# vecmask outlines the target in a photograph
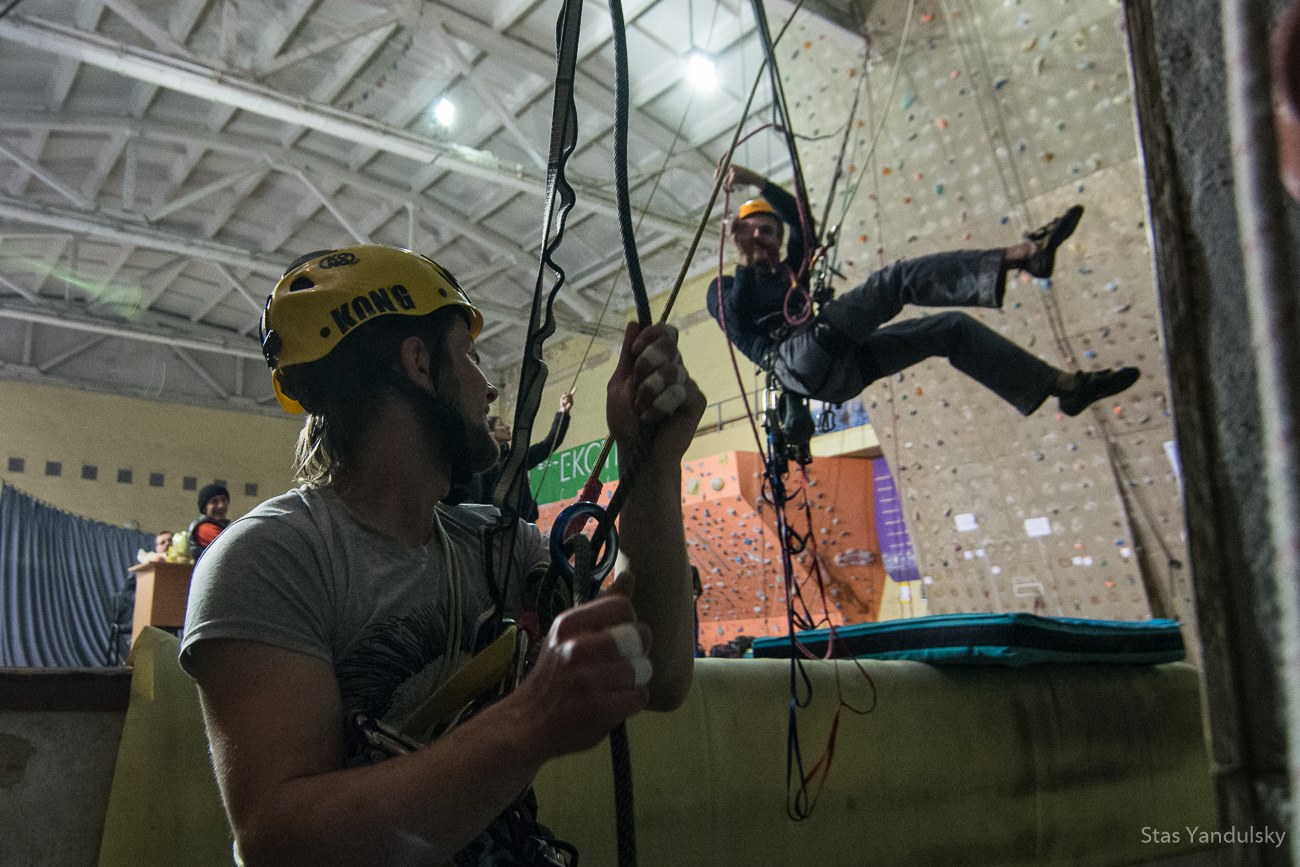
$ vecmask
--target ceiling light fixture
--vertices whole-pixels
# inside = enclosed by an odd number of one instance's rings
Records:
[[[691,51],[686,60],[686,77],[690,84],[698,90],[704,92],[709,92],[715,89],[717,82],[715,66],[711,57],[700,51]]]
[[[456,110],[454,103],[444,96],[437,102],[433,108],[434,119],[441,125],[446,127],[452,126],[455,120]]]

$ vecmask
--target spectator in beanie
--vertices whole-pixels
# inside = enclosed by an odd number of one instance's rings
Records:
[[[214,483],[203,486],[198,495],[198,506],[200,515],[189,527],[187,531],[191,554],[196,561],[203,552],[230,523],[227,516],[230,500],[228,489],[221,484]]]

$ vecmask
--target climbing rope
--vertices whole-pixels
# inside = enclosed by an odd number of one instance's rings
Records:
[[[577,198],[565,177],[565,167],[577,144],[575,85],[582,0],[565,0],[557,20],[557,69],[548,166],[542,253],[530,313],[527,344],[522,362],[511,449],[492,497],[500,518],[484,536],[485,562],[488,566],[488,585],[495,588],[494,571],[504,574],[497,600],[496,622],[499,632],[509,598],[510,569],[518,536],[516,528],[526,480],[525,458],[547,373],[542,354],[544,342],[556,330],[552,308],[566,276],[553,257],[563,240],[566,219]],[[625,33],[620,0],[610,0],[609,5],[616,50],[616,96],[615,167],[620,228],[626,264],[641,324],[649,325],[650,313],[632,231],[626,159],[628,100],[628,78]],[[636,862],[634,813],[625,726],[620,725],[611,735],[615,780],[619,867],[634,867]],[[598,526],[593,548],[599,550],[617,513],[616,508]],[[580,581],[590,582],[590,555],[579,555]],[[500,546],[501,560],[494,559],[493,540],[505,531],[509,542]],[[642,432],[636,453],[648,448],[650,432]],[[549,293],[543,290],[547,270],[555,277]],[[632,481],[630,477],[618,489],[624,496]]]
[[[787,778],[787,815],[795,821],[811,817],[832,762],[840,715],[845,708],[862,715],[874,709],[876,698],[873,681],[859,662],[853,660],[870,689],[871,700],[867,707],[857,708],[847,701],[836,670],[838,704],[825,750],[810,769],[805,766],[797,713],[812,702],[812,684],[803,662],[816,657],[797,639],[798,632],[826,625],[829,635],[825,657],[834,657],[836,632],[830,616],[812,522],[812,513],[807,491],[809,482],[803,460],[800,467],[803,483],[793,494],[786,489],[790,448],[779,409],[785,400],[770,400],[764,415],[767,434],[766,448],[757,431],[733,345],[728,341],[731,361],[764,466],[762,496],[758,507],[770,502],[780,551],[790,653],[790,692],[786,752]],[[761,0],[753,0],[765,51],[765,65],[773,82],[776,124],[781,127],[794,168],[801,234],[806,240],[805,255],[796,284],[808,273],[808,258],[818,241],[811,223],[792,127],[779,85],[774,50],[777,41],[762,37],[766,29]],[[726,333],[726,309],[722,292],[726,236],[724,231],[720,239],[716,282],[720,323]],[[787,512],[796,497],[802,499],[803,534],[793,530]],[[816,617],[805,594],[805,585],[815,586],[823,614]],[[720,166],[719,179],[724,175],[739,138],[739,129]],[[796,578],[795,555],[803,557],[809,568],[803,579]],[[769,397],[774,383],[769,380]],[[729,213],[729,200],[723,210]]]

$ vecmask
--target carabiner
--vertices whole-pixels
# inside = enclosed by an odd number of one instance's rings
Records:
[[[607,511],[597,503],[579,501],[565,508],[553,522],[550,538],[550,550],[552,566],[572,584],[575,577],[573,565],[569,559],[572,554],[571,539],[584,527],[588,519],[596,520],[597,526],[594,536],[605,535],[603,549],[598,552],[589,577],[589,588],[574,588],[580,602],[593,597],[603,581],[612,569],[617,556],[618,544],[617,531]],[[570,532],[569,527],[576,522],[577,526]]]

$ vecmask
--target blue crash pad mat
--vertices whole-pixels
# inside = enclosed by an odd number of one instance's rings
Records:
[[[1118,621],[1044,617],[1023,613],[999,614],[974,613],[941,615],[836,627],[833,642],[830,628],[798,632],[795,637],[810,655],[826,658],[828,645],[836,658],[902,659],[947,664],[1020,665],[1069,662],[1090,663],[1155,664],[1182,660],[1186,656],[1178,620]],[[789,658],[792,650],[789,636],[757,638],[751,649],[754,657]]]

